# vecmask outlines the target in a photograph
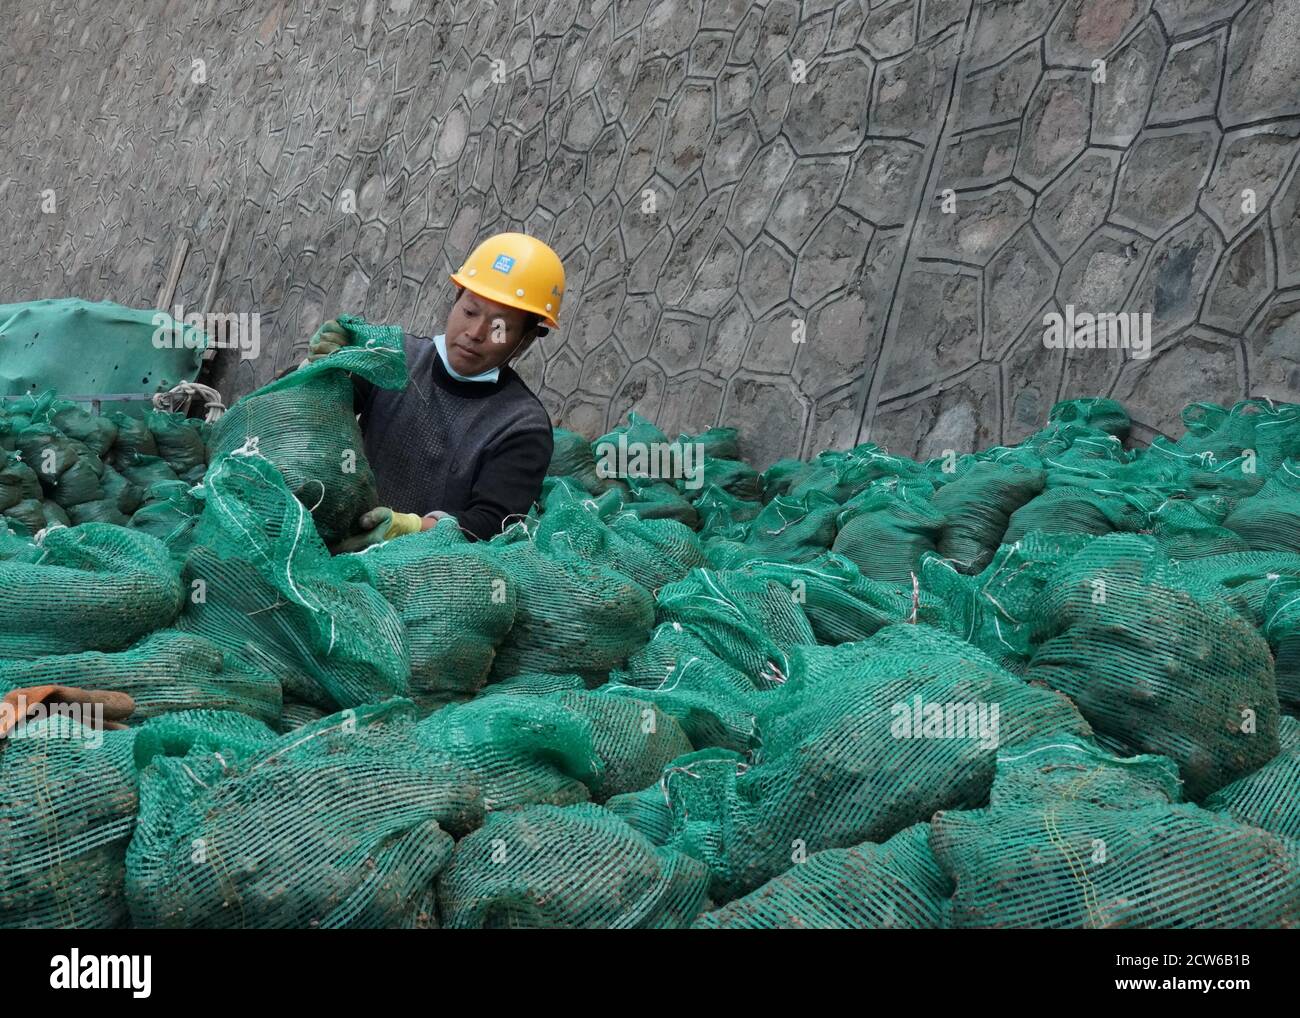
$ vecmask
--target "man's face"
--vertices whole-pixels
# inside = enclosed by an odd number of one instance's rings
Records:
[[[454,371],[463,375],[477,375],[505,363],[514,353],[525,338],[524,325],[529,313],[485,299],[467,290],[462,290],[448,317],[445,330],[448,358]]]

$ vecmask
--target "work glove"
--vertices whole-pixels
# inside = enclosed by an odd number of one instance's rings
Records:
[[[423,518],[417,514],[399,513],[387,507],[376,507],[363,514],[357,522],[362,532],[344,540],[337,545],[334,550],[339,553],[356,552],[399,536],[420,532],[423,528]]]
[[[331,319],[320,326],[310,339],[307,361],[312,362],[335,352],[351,343],[351,338],[346,328],[335,319]]]

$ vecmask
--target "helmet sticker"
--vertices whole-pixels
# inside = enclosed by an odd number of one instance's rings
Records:
[[[499,254],[493,264],[493,269],[504,274],[508,274],[513,267],[516,259],[504,254]]]

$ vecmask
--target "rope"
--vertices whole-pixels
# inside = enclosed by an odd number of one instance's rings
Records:
[[[188,413],[193,397],[198,396],[204,398],[206,409],[205,422],[210,424],[220,419],[226,410],[220,394],[216,389],[201,383],[187,381],[183,381],[168,391],[155,394],[152,398],[153,406],[157,409],[176,412]]]

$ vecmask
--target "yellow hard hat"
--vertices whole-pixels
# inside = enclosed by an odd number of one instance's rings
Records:
[[[480,243],[469,255],[459,270],[450,276],[455,283],[486,299],[508,306],[535,313],[551,328],[556,328],[565,285],[564,271],[560,258],[548,245],[529,235],[511,232],[497,234]]]

